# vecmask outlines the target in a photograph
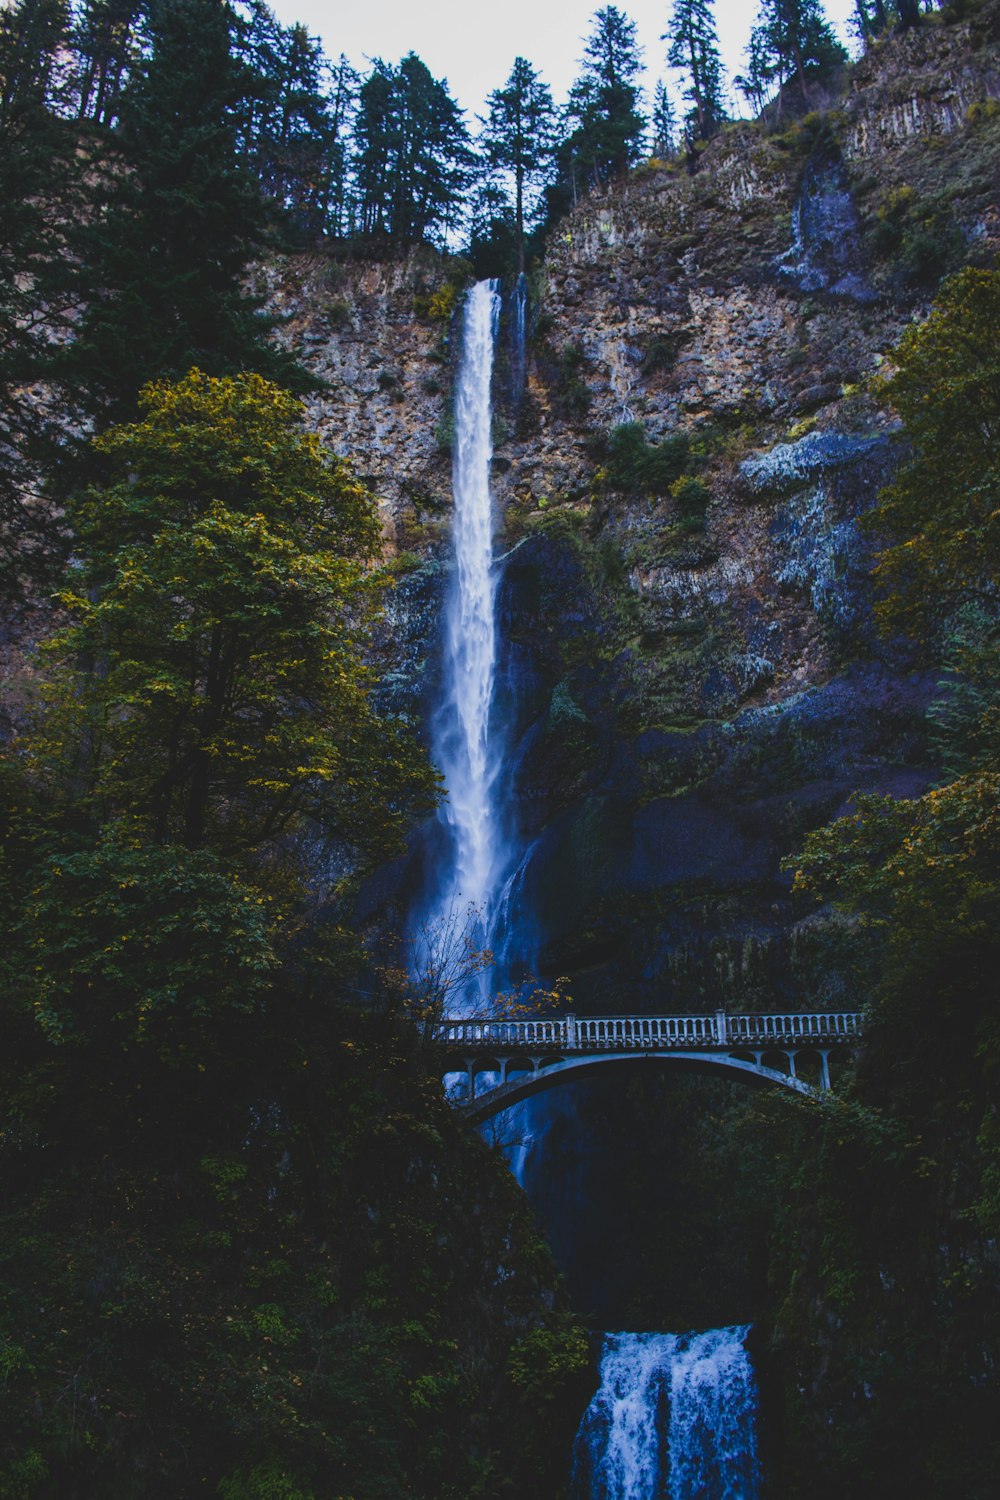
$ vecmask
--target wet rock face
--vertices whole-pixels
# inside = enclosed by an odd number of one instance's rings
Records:
[[[860,788],[919,789],[929,776],[922,718],[933,685],[913,673],[899,645],[880,641],[871,621],[870,540],[859,523],[899,460],[900,434],[867,385],[956,254],[988,260],[1000,245],[1000,4],[994,0],[971,22],[930,26],[877,46],[855,69],[839,110],[767,132],[739,124],[709,145],[692,176],[679,164],[653,163],[576,209],[552,234],[545,263],[531,284],[523,391],[508,299],[496,355],[493,477],[504,574],[498,602],[505,651],[500,684],[522,831],[539,842],[532,872],[546,966],[589,976],[579,993],[665,1004],[707,997],[757,1005],[810,983],[780,861]],[[309,401],[314,423],[333,449],[353,458],[377,489],[397,578],[378,651],[385,707],[425,722],[438,671],[440,603],[450,563],[450,402],[462,268],[424,252],[381,266],[302,257],[271,288],[288,340],[328,384]],[[648,446],[686,438],[686,478],[701,487],[693,510],[670,484],[616,483],[607,436],[624,423],[640,424]],[[911,236],[925,258],[906,272]]]

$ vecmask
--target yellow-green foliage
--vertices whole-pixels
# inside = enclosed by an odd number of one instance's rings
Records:
[[[896,373],[876,388],[901,415],[917,453],[882,494],[867,524],[875,537],[884,542],[875,572],[882,589],[880,616],[887,630],[905,628],[916,635],[954,611],[963,599],[1000,586],[1000,389],[1000,272],[969,268],[946,283],[929,318],[907,330],[896,353]]]
[[[346,465],[303,428],[301,402],[257,375],[213,379],[195,370],[179,383],[150,385],[142,395],[143,420],[112,429],[94,443],[107,465],[108,482],[84,496],[71,510],[79,558],[59,598],[71,621],[44,649],[48,707],[26,740],[31,762],[57,798],[64,794],[102,818],[124,819],[141,837],[244,850],[284,834],[307,814],[367,842],[400,826],[395,813],[384,818],[386,784],[414,790],[429,777],[406,740],[372,711],[367,698],[371,678],[363,653],[378,601],[379,581],[368,567],[381,539],[372,498]],[[87,772],[80,778],[80,745],[86,745]]]
[[[580,1326],[570,1325],[561,1329],[536,1329],[521,1339],[511,1352],[509,1367],[512,1384],[525,1402],[535,1406],[558,1400],[566,1385],[578,1379],[587,1369],[590,1359],[587,1337]]]

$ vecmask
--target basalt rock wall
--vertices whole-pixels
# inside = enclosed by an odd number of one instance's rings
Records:
[[[572,975],[580,1007],[768,1006],[838,999],[816,967],[816,920],[793,907],[781,866],[808,829],[840,811],[857,788],[917,792],[931,776],[923,719],[935,686],[899,644],[880,641],[871,619],[870,544],[857,525],[902,452],[896,423],[873,385],[907,322],[925,310],[942,275],[968,261],[991,264],[1000,245],[1000,6],[989,4],[971,19],[885,40],[853,68],[841,99],[798,120],[731,126],[696,163],[649,162],[601,196],[587,197],[552,233],[546,260],[532,278],[526,388],[513,391],[509,319],[497,343],[494,486],[505,566],[500,605],[517,718],[513,739],[522,832],[538,841],[528,880],[540,919],[540,969]],[[305,257],[271,277],[287,338],[330,385],[312,400],[312,419],[331,447],[354,458],[379,493],[397,578],[384,641],[385,701],[415,717],[426,711],[434,685],[441,592],[448,565],[451,385],[465,264],[423,252],[386,265]],[[616,459],[614,429],[641,430],[642,468]],[[378,884],[405,909],[406,871]],[[687,448],[672,472],[664,454],[679,438]]]

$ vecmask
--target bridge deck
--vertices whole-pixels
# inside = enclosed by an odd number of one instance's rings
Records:
[[[651,1016],[578,1017],[573,1015],[525,1020],[477,1018],[452,1018],[433,1025],[432,1037],[443,1049],[464,1057],[489,1051],[550,1052],[621,1051],[686,1048],[724,1050],[820,1046],[857,1043],[863,1032],[862,1012],[734,1014],[718,1011],[710,1014]]]

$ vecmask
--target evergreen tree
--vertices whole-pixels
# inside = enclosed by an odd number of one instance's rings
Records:
[[[461,214],[474,159],[462,113],[443,80],[435,80],[421,59],[410,52],[396,68],[376,59],[370,77],[361,85],[355,127],[355,172],[360,230],[366,235],[385,238],[402,247],[425,239],[440,240]]]
[[[142,0],[85,0],[76,18],[72,39],[76,62],[75,79],[78,118],[107,126],[116,122],[119,101],[130,70],[137,60],[139,51],[138,26],[143,7]]]
[[[652,117],[653,145],[653,156],[660,158],[670,157],[676,149],[677,118],[675,108],[664,83],[660,80],[656,85]]]
[[[706,139],[715,133],[725,116],[722,93],[723,72],[717,32],[711,0],[674,0],[673,12],[663,39],[669,41],[668,62],[686,73],[688,85],[684,95],[692,104],[687,119],[691,132],[698,139]]]
[[[853,33],[865,44],[873,37],[886,29],[888,21],[884,0],[859,0],[855,0],[855,14],[850,23]]]
[[[537,206],[538,190],[551,161],[555,143],[556,113],[549,88],[526,59],[517,57],[505,86],[491,93],[487,101],[489,113],[484,123],[482,141],[488,166],[512,179],[514,195],[514,222],[519,270],[523,272],[525,264],[525,217]]]
[[[67,226],[78,206],[79,182],[71,128],[57,113],[62,103],[62,66],[68,38],[68,14],[63,0],[23,0],[0,11],[0,274],[0,591],[14,589],[23,573],[45,563],[51,540],[35,492],[37,476],[34,459],[49,427],[45,404],[33,389],[47,365],[51,342],[65,333],[71,298],[66,284]]]
[[[761,0],[757,21],[751,36],[750,53],[759,58],[762,71],[781,85],[792,76],[797,79],[804,103],[809,104],[808,76],[821,77],[847,60],[847,53],[837,40],[823,14],[821,0]]]
[[[253,0],[236,27],[235,53],[253,78],[239,105],[236,139],[241,160],[254,172],[268,201],[283,210],[292,224],[308,234],[316,234],[342,218],[347,161],[346,132],[359,78],[342,57],[336,70],[332,70],[318,42],[301,25],[282,26],[263,0]]]
[[[267,217],[257,184],[237,157],[236,120],[251,77],[233,58],[230,42],[231,14],[221,0],[155,0],[148,23],[148,53],[121,101],[120,159],[111,161],[99,180],[97,206],[76,236],[83,314],[77,336],[57,368],[80,407],[101,425],[131,416],[138,389],[152,377],[179,376],[196,363],[212,373],[251,369],[299,380],[292,362],[270,347],[257,301],[244,290],[248,266],[266,241]]]
[[[765,39],[756,27],[752,32],[745,53],[747,60],[746,73],[734,76],[734,85],[757,114],[762,111],[772,88],[774,77],[772,61]]]
[[[568,120],[575,126],[560,151],[564,178],[568,168],[575,178],[576,163],[581,164],[584,183],[588,186],[599,185],[610,177],[624,173],[641,155],[645,121],[639,110],[639,76],[642,66],[642,53],[636,39],[636,24],[614,6],[606,6],[594,13],[582,60],[583,71],[571,89],[567,112]]]

